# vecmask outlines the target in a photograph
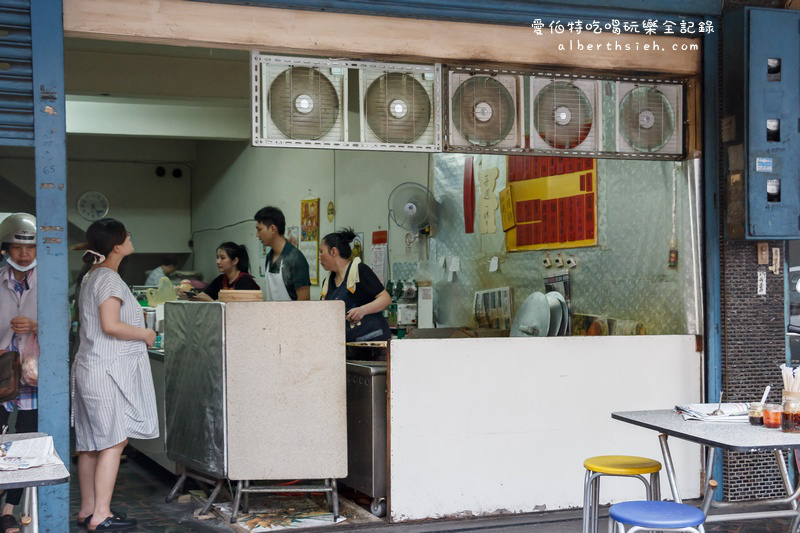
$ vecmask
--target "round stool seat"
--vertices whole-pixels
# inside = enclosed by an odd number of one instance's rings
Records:
[[[703,511],[689,505],[666,501],[630,501],[612,505],[609,510],[609,516],[618,522],[628,525],[657,529],[676,529],[701,525],[706,520]]]
[[[643,457],[619,455],[606,455],[588,458],[584,462],[584,467],[589,471],[612,475],[638,475],[655,473],[660,471],[662,467],[661,463],[655,460]]]

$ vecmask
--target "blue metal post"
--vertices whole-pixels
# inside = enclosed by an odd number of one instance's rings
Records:
[[[704,157],[704,231],[705,284],[706,384],[706,401],[718,401],[721,388],[721,286],[720,221],[719,170],[719,154],[717,149],[720,145],[719,131],[716,125],[719,124],[719,80],[720,68],[718,56],[719,34],[715,32],[705,36],[703,57]],[[715,496],[717,500],[722,500],[722,454],[717,452],[712,470],[712,478],[719,483]],[[714,26],[719,29],[719,19],[714,19]]]
[[[68,345],[69,318],[68,307],[68,274],[66,192],[66,150],[62,2],[32,1],[31,6],[35,163],[36,185],[38,313],[40,352],[39,375],[39,429],[53,436],[58,454],[68,464],[70,460],[69,443],[69,390]],[[39,489],[40,530],[58,532],[67,531],[69,527],[69,488],[67,484]]]

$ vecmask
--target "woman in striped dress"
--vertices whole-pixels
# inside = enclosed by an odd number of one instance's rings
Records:
[[[155,331],[145,328],[142,309],[117,272],[121,260],[135,251],[129,235],[121,221],[101,218],[87,229],[87,250],[84,255],[84,262],[93,265],[82,281],[79,298],[80,320],[80,345],[73,364],[73,411],[77,450],[80,454],[78,464],[81,499],[78,522],[85,525],[89,531],[115,531],[136,527],[136,521],[112,513],[110,506],[121,454],[129,438],[148,439],[158,437],[158,423],[154,391],[147,350],[155,341]]]

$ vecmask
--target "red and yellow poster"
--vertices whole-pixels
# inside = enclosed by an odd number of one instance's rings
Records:
[[[305,256],[309,266],[309,274],[311,285],[318,285],[318,275],[319,261],[318,257],[319,227],[319,198],[311,199],[301,200],[301,215],[300,244],[299,249]]]
[[[507,186],[512,200],[504,202],[501,195],[501,207],[505,230],[506,220],[513,221],[513,226],[506,233],[506,246],[509,251],[570,248],[597,245],[597,219],[596,215],[597,195],[597,183],[596,160],[588,158],[535,157],[527,156],[508,156]]]

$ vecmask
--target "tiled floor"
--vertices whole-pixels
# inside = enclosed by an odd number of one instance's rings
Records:
[[[140,525],[135,531],[171,533],[180,532],[208,532],[233,531],[223,519],[199,520],[192,515],[199,506],[197,501],[182,503],[174,502],[167,504],[164,500],[176,479],[143,456],[136,456],[134,452],[121,466],[112,506],[137,519]],[[321,533],[325,531],[355,531],[359,532],[392,530],[405,533],[441,531],[467,531],[476,532],[483,531],[521,533],[530,531],[546,533],[578,533],[581,529],[581,519],[580,510],[497,517],[428,521],[414,524],[360,523],[346,522],[338,525],[307,530]],[[768,520],[756,520],[722,524],[706,524],[706,533],[783,533],[789,530],[790,520],[786,518],[776,518]],[[84,531],[74,523],[80,499],[77,476],[73,475],[71,483],[71,510],[70,527],[72,532]],[[601,518],[599,531],[606,531],[606,521]],[[76,469],[74,464],[72,468],[74,474]]]
[[[182,503],[174,502],[167,504],[165,498],[174,482],[174,477],[144,457],[130,457],[121,464],[112,504],[113,508],[127,513],[131,517],[137,519],[140,527],[130,531],[167,533],[184,532],[207,532],[232,531],[220,520],[199,520],[192,515],[198,506],[196,502]],[[73,464],[70,485],[70,532],[81,532],[86,530],[77,526],[75,522],[80,502],[80,495],[77,474],[77,466]]]

